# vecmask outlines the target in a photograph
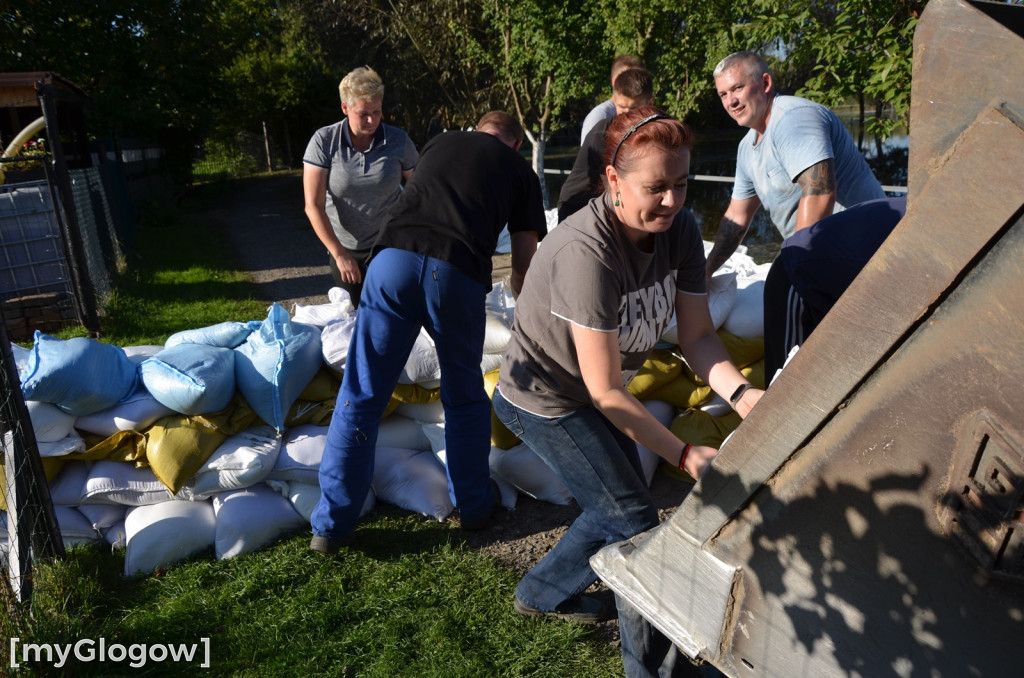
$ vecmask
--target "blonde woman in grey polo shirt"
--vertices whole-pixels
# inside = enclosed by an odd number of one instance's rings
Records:
[[[312,136],[304,155],[303,183],[306,214],[315,232],[328,251],[331,271],[335,284],[348,292],[354,305],[358,306],[362,285],[371,248],[392,204],[397,200],[403,180],[409,179],[418,161],[417,149],[404,130],[382,122],[383,83],[379,75],[370,67],[360,67],[347,74],[339,85],[342,112],[346,116],[340,121],[320,129]]]

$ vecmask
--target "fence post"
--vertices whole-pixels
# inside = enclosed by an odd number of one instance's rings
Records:
[[[2,437],[6,503],[7,503],[8,579],[16,601],[24,603],[32,598],[32,568],[34,560],[63,557],[64,549],[50,496],[29,414],[22,395],[19,375],[7,333],[0,302],[0,417],[0,433]]]

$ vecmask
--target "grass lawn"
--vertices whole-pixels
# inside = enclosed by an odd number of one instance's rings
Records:
[[[63,561],[37,567],[32,608],[12,610],[0,619],[4,647],[0,649],[0,675],[11,668],[11,638],[24,644],[73,644],[86,640],[97,654],[101,638],[107,648],[147,645],[150,652],[104,663],[79,661],[55,668],[57,660],[28,662],[14,675],[156,676],[196,674],[207,641],[211,666],[198,675],[440,677],[466,676],[595,677],[623,675],[619,653],[584,625],[518,617],[511,604],[518,575],[464,544],[457,529],[380,503],[357,529],[355,545],[330,558],[308,550],[309,533],[294,535],[256,553],[216,562],[211,551],[147,577],[123,578],[124,553],[97,546],[74,546]],[[217,223],[205,211],[231,183],[199,188],[178,205],[152,204],[140,218],[136,254],[118,283],[103,320],[103,340],[119,345],[160,344],[173,332],[234,320],[263,319],[265,306],[254,300],[244,275],[235,270]],[[201,644],[192,662],[154,661],[154,645]]]

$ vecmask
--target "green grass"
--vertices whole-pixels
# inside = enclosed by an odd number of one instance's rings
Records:
[[[308,550],[309,532],[286,538],[256,553],[216,562],[211,551],[146,577],[123,578],[124,555],[99,546],[72,548],[64,560],[37,566],[32,608],[0,618],[2,640],[17,636],[24,643],[75,643],[82,639],[105,640],[108,645],[195,643],[209,637],[211,667],[198,675],[417,677],[598,677],[623,675],[620,654],[588,627],[547,619],[524,619],[511,606],[518,575],[463,543],[458,529],[381,503],[357,528],[355,545],[330,558]],[[182,207],[159,206],[142,219],[137,240],[139,255],[119,281],[104,321],[104,340],[120,345],[161,343],[169,333],[228,320],[261,318],[265,309],[254,301],[244,275],[234,270],[217,223],[204,215],[221,186],[191,195]],[[127,660],[119,664],[80,663],[59,669],[41,664],[22,668],[16,675],[167,676],[197,673],[198,661],[189,666],[164,662],[131,669]],[[9,667],[9,643],[0,649],[0,676]]]

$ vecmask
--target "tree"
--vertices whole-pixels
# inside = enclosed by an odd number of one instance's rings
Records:
[[[534,171],[543,178],[545,149],[550,135],[566,124],[560,114],[569,103],[591,95],[595,77],[591,62],[580,57],[600,41],[602,25],[592,0],[576,3],[566,3],[555,0],[524,0],[514,3],[506,3],[499,0],[483,0],[485,31],[481,37],[466,35],[466,58],[470,61],[481,61],[493,69],[496,80],[506,91],[511,110],[517,115],[531,144]],[[545,181],[541,181],[545,206],[550,205]]]
[[[859,103],[861,114],[861,128],[874,134],[879,143],[897,128],[908,124],[913,32],[927,0],[841,0],[831,3],[808,3],[795,0],[751,0],[749,22],[737,27],[737,33],[752,48],[774,43],[789,68],[805,68],[809,73],[796,93],[835,108],[853,98]],[[866,118],[865,109],[868,100],[876,103],[874,115]],[[891,116],[882,115],[885,108],[891,109]]]
[[[604,38],[614,53],[631,53],[643,58],[655,82],[655,101],[663,109],[681,119],[691,119],[706,104],[714,99],[710,74],[716,62],[730,52],[730,32],[737,3],[708,0],[693,0],[683,6],[671,0],[600,0],[601,13],[606,25]]]

